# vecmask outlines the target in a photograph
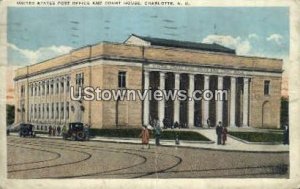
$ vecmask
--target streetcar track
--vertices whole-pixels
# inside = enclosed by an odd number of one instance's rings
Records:
[[[168,156],[175,157],[177,160],[177,162],[173,165],[164,169],[163,169],[156,171],[151,171],[146,173],[148,174],[145,174],[133,177],[134,178],[139,178],[157,173],[162,173],[175,167],[181,164],[182,162],[182,158],[174,155],[164,153],[160,153],[148,151],[143,151],[134,149],[122,148],[112,148],[110,149],[119,150],[124,150],[141,152],[154,153]],[[137,165],[130,166],[123,168],[119,168],[119,169],[103,171],[95,173],[80,175],[73,176],[57,177],[50,177],[51,178],[74,178],[78,177],[95,176],[101,174],[105,174],[111,172],[129,169],[143,164],[147,162],[147,157],[143,156],[145,161],[144,161]],[[105,149],[105,147],[94,146],[90,146],[78,144],[76,146],[77,149],[79,147],[77,146],[88,147],[90,148],[84,148],[87,149],[94,150]],[[43,143],[50,144],[54,144],[61,147],[63,143],[59,142],[58,143],[54,142],[50,143],[46,141],[40,141]],[[63,145],[65,147],[70,147],[74,148],[74,145],[70,144],[72,145],[66,146],[68,145]],[[120,153],[126,153],[132,155],[134,153],[125,152],[119,152]],[[111,151],[113,152],[117,152],[119,151]],[[134,154],[135,155],[140,155],[138,154]],[[49,177],[45,177],[45,178],[49,178]],[[109,150],[104,150],[107,151]]]
[[[245,173],[245,175],[254,175],[267,174],[265,175],[278,174],[276,171],[272,172],[272,168],[276,168],[277,167],[272,165],[268,166],[252,167],[240,167],[232,168],[210,169],[198,170],[194,169],[190,170],[170,170],[173,168],[180,165],[183,161],[181,157],[170,154],[164,153],[160,153],[153,151],[147,150],[149,151],[126,148],[118,148],[109,146],[108,148],[115,150],[120,150],[140,152],[144,153],[155,154],[153,153],[174,157],[178,160],[176,163],[169,167],[155,171],[143,172],[138,172],[112,173],[115,171],[125,170],[129,170],[134,167],[139,165],[131,166],[126,168],[122,168],[114,170],[110,170],[93,173],[79,175],[62,177],[49,177],[52,178],[74,178],[90,176],[103,175],[130,175],[135,174],[133,175],[140,174],[131,178],[139,178],[159,173],[165,174],[170,173],[178,173],[199,172],[225,170],[232,170],[236,169],[237,170],[250,169],[259,171],[259,168],[269,168],[270,171],[266,172],[252,173]],[[78,148],[82,149],[82,148],[91,150],[102,151],[108,151],[106,147],[96,146],[94,145],[90,146],[88,145],[68,143],[68,145],[64,145],[67,144],[57,140],[56,139],[54,143],[53,140],[46,139],[40,141],[36,140],[32,140],[28,145],[43,146],[39,143],[50,145],[52,144],[57,147],[57,146],[61,146],[73,148]],[[239,174],[230,174],[228,175],[224,175],[221,177],[242,176]],[[20,140],[11,140],[14,142],[24,142],[24,140]],[[147,157],[143,156],[146,158],[144,163],[141,163],[141,165],[147,162]],[[130,153],[125,151],[119,153]],[[210,176],[206,176],[207,178],[212,177]],[[219,177],[218,175],[213,177]],[[43,178],[49,178],[48,176]],[[68,149],[63,148],[66,150]],[[117,152],[113,151],[111,152]],[[200,177],[203,178],[203,176]]]
[[[66,163],[62,163],[58,164],[45,166],[39,167],[30,168],[24,169],[20,169],[8,171],[8,173],[18,172],[27,171],[37,170],[41,169],[50,168],[61,166],[70,165],[82,162],[87,160],[91,158],[92,156],[92,154],[82,151],[72,150],[61,148],[55,148],[57,149],[61,149],[71,151],[78,152],[84,154],[88,155],[87,156],[86,158],[76,161]],[[33,145],[36,146],[41,146],[39,145]],[[30,143],[29,145],[31,145]]]
[[[173,157],[177,159],[178,161],[173,165],[165,169],[160,170],[158,171],[154,171],[148,172],[148,174],[143,175],[135,177],[133,178],[138,178],[151,175],[157,173],[161,173],[171,169],[181,164],[182,162],[182,158],[174,155],[164,153],[160,153],[148,151],[143,151],[134,149],[122,148],[112,148],[110,149],[121,150],[119,149],[126,150],[135,151],[139,152],[143,152],[155,154],[160,154]],[[92,149],[95,150],[99,150],[97,149],[99,148],[104,149],[104,147],[94,146],[90,146],[88,147],[93,147],[98,148],[96,149]],[[81,146],[87,147],[86,146],[88,145],[78,145],[80,144],[76,145],[76,147]],[[41,141],[44,143],[50,144],[46,141]],[[58,144],[54,142],[54,143],[52,141],[52,144],[57,144],[56,145]],[[59,142],[59,144],[64,144],[60,142]],[[74,147],[72,146],[67,146],[70,147]],[[91,175],[86,175],[89,176],[93,176]]]
[[[127,152],[120,152],[116,151],[104,150],[105,151],[119,153],[124,153],[132,155],[135,155],[142,158],[143,160],[143,161],[137,164],[132,165],[124,168],[117,169],[104,171],[106,173],[110,172],[117,171],[130,168],[146,163],[147,159],[146,157],[138,154],[135,154]],[[81,175],[72,176],[58,177],[40,177],[43,178],[73,178],[85,176],[91,176],[95,175],[102,174],[102,172],[98,172],[96,173]],[[26,142],[26,144],[36,146],[41,146],[43,145],[39,145],[35,143],[34,144],[31,142]],[[68,146],[64,145],[66,147],[71,147],[75,148],[72,146]],[[62,145],[56,144],[56,146],[62,146]],[[59,148],[55,147],[58,149],[62,149],[64,148]],[[95,150],[100,150],[98,149],[92,149]],[[27,169],[30,170],[32,169]],[[53,146],[52,144],[51,146]],[[87,149],[86,147],[85,149]]]
[[[29,149],[33,150],[46,152],[51,153],[56,155],[56,157],[49,159],[37,161],[27,162],[18,163],[10,164],[7,165],[8,167],[13,166],[23,165],[30,164],[34,164],[43,162],[47,162],[55,160],[60,158],[61,156],[61,154],[57,152],[50,151],[48,150],[38,149],[27,147],[22,146],[13,144],[6,144],[8,145],[16,147]]]

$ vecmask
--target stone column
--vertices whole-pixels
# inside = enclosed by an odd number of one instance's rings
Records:
[[[49,85],[49,96],[51,96],[51,86],[52,80],[50,79],[48,83]]]
[[[45,82],[44,85],[44,95],[47,96],[47,91],[48,93],[47,86],[47,81],[43,81]]]
[[[163,96],[163,99],[158,102],[158,118],[160,122],[160,126],[163,127],[163,121],[165,113],[165,99]],[[160,72],[160,80],[159,89],[163,92],[164,89],[165,91],[165,74],[164,72]]]
[[[249,126],[248,123],[248,112],[249,114],[248,110],[249,96],[249,78],[244,78],[243,91],[243,127]]]
[[[176,96],[176,99],[174,101],[174,124],[177,121],[179,123],[180,105],[180,103],[178,98]],[[174,90],[177,90],[177,93],[180,88],[180,74],[178,73],[174,73],[175,79],[175,83]]]
[[[223,100],[218,99],[217,101],[216,114],[216,126],[220,120],[221,121],[223,125]],[[218,88],[216,89],[220,90],[223,90],[223,76],[218,76]],[[222,96],[220,96],[218,97],[223,99]],[[224,93],[219,93],[222,94]]]
[[[57,94],[56,93],[56,84],[57,80],[55,79],[53,79],[53,95]]]
[[[232,127],[236,127],[236,121],[235,123],[236,117],[236,77],[231,77],[231,83],[230,100],[230,122],[229,126]]]
[[[149,103],[150,105],[149,98],[149,71],[144,71],[144,92],[148,92],[147,93],[146,99],[145,97],[143,104],[144,102],[143,111],[143,122],[145,126],[149,125]]]
[[[34,112],[35,108],[35,94],[36,96],[35,89],[35,83],[32,84],[33,89],[32,92],[33,92],[32,97],[33,111],[33,117],[32,115],[33,119],[32,118],[33,121],[31,122],[35,122],[35,110]]]
[[[63,121],[64,119],[64,123],[66,123],[66,111],[67,97],[66,99],[67,95],[67,79],[69,78],[65,77],[64,78],[64,89],[63,93],[64,97],[64,110],[63,108],[64,112],[64,114],[63,114],[64,116]]]
[[[208,117],[209,119],[209,101],[207,101],[202,99],[202,123],[203,127],[207,128],[208,127],[207,122]],[[206,91],[204,90],[209,90],[210,76],[208,75],[204,75],[204,89],[202,90]]]
[[[50,121],[49,122],[53,121],[52,120],[52,102],[50,100],[49,107],[49,119]]]
[[[188,110],[188,127],[191,128],[195,126],[194,121],[194,100],[192,95],[195,87],[194,84],[195,86],[195,79],[194,81],[195,77],[194,74],[189,74],[189,93]]]
[[[62,94],[61,93],[61,78],[60,78],[57,80],[58,84],[58,95]]]
[[[58,105],[58,121],[60,124],[61,120],[61,102],[59,102]]]

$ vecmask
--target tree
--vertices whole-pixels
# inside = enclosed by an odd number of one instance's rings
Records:
[[[10,125],[14,123],[15,115],[15,107],[16,106],[7,104],[6,107],[6,114],[7,116],[6,121],[7,125]]]
[[[289,120],[289,102],[287,97],[281,97],[281,105],[280,120],[281,126],[285,125],[283,124],[288,124]]]

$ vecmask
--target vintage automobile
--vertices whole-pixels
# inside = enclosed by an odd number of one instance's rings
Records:
[[[34,126],[31,124],[29,124],[21,123],[19,127],[20,131],[19,129],[19,136],[21,137],[25,137],[29,136],[30,137],[34,137],[36,136],[34,131],[33,130]]]
[[[69,123],[68,130],[63,133],[63,139],[66,140],[69,138],[71,139],[69,140],[76,141],[83,141],[87,139],[86,135],[84,131],[84,127],[83,123],[79,122],[72,122],[74,123]]]

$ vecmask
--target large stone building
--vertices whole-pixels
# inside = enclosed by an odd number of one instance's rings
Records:
[[[105,42],[76,49],[67,54],[42,62],[24,67],[17,70],[15,80],[16,123],[25,122],[33,123],[37,129],[47,130],[50,125],[62,125],[70,122],[79,121],[89,124],[95,128],[137,127],[149,124],[150,119],[155,118],[161,121],[167,117],[173,122],[187,123],[188,127],[194,127],[196,122],[200,120],[202,127],[207,127],[207,118],[214,124],[219,121],[230,127],[252,127],[275,128],[280,126],[280,103],[282,68],[283,60],[266,58],[239,56],[231,49],[215,44],[207,44],[154,38],[132,35],[123,43],[111,43]],[[117,89],[121,88],[141,90],[146,89],[183,89],[190,91],[197,89],[224,89],[229,91],[228,101],[200,101],[196,100],[186,101],[172,100],[164,101],[147,100],[123,101],[118,100],[100,101],[70,101],[70,86],[77,88],[81,86],[99,87],[103,89]]]

